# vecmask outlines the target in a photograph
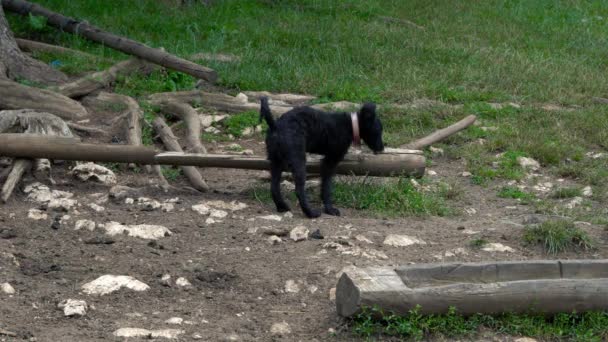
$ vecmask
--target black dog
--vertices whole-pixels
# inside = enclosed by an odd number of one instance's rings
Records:
[[[324,212],[330,215],[340,216],[339,210],[333,207],[331,197],[331,181],[338,163],[342,161],[351,143],[360,144],[360,137],[375,154],[384,150],[382,138],[382,125],[376,114],[376,105],[367,102],[358,113],[327,113],[308,107],[297,107],[284,114],[280,119],[274,121],[269,107],[267,98],[261,98],[260,120],[265,119],[269,127],[266,138],[266,143],[268,159],[271,163],[271,191],[273,200],[279,212],[290,211],[289,207],[281,195],[280,184],[282,171],[288,168],[292,171],[295,181],[297,198],[305,215],[310,218],[321,216],[319,211],[311,209],[305,192],[306,170],[306,152],[324,155],[321,165],[321,175],[322,179],[321,196],[324,206]]]

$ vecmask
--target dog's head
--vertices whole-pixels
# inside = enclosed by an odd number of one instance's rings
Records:
[[[384,146],[382,138],[382,133],[383,129],[382,124],[376,113],[376,106],[372,103],[365,103],[359,112],[360,132],[362,139],[365,143],[374,153],[378,153],[384,151]]]

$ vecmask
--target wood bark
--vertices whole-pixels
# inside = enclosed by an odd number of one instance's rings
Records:
[[[67,17],[36,4],[21,0],[2,0],[2,4],[5,9],[23,15],[31,14],[45,17],[48,19],[47,23],[64,31],[80,35],[84,37],[125,53],[136,56],[156,64],[191,75],[197,78],[204,79],[210,82],[214,82],[217,78],[217,73],[211,69],[173,55],[166,52],[160,49],[155,49],[133,40],[109,33],[89,24],[85,21],[82,21]]]
[[[69,127],[74,130],[84,132],[91,134],[94,134],[105,135],[109,133],[101,129],[96,128],[78,124],[71,122],[67,122],[68,127]]]
[[[174,115],[183,120],[187,127],[187,134],[186,139],[188,148],[187,151],[191,153],[197,153],[206,154],[207,152],[200,139],[201,133],[201,122],[198,114],[192,106],[181,103],[169,102],[161,105],[161,111],[167,114]]]
[[[336,288],[336,305],[339,315],[349,317],[361,311],[362,307],[378,306],[386,312],[393,312],[397,314],[407,314],[419,304],[421,314],[439,314],[447,312],[452,305],[459,314],[468,315],[479,313],[486,314],[495,314],[507,312],[521,313],[533,311],[549,314],[602,310],[608,309],[608,297],[606,293],[608,286],[608,260],[540,260],[533,261],[489,262],[461,264],[425,264],[394,268],[384,267],[349,270],[342,275]]]
[[[29,159],[16,158],[13,162],[11,170],[7,177],[7,178],[2,187],[0,194],[0,198],[4,204],[6,203],[12,194],[15,187],[19,182],[24,173],[32,168],[33,161]]]
[[[5,79],[0,79],[0,109],[31,109],[54,114],[65,120],[80,120],[88,116],[88,112],[80,103],[65,96],[49,90],[32,87],[24,85]]]
[[[141,59],[133,58],[128,60],[122,61],[103,71],[93,73],[71,82],[63,84],[57,87],[56,91],[65,96],[72,98],[77,98],[91,93],[97,90],[107,87],[116,80],[119,75],[128,75],[145,69],[146,65]]]
[[[182,148],[170,128],[162,118],[156,117],[153,122],[153,126],[155,130],[160,137],[167,149],[171,151],[183,152]],[[193,187],[198,191],[205,192],[210,189],[202,177],[198,169],[193,166],[182,166],[181,168],[184,174],[188,179]]]
[[[468,127],[474,123],[476,119],[476,115],[470,115],[456,123],[445,128],[437,131],[427,136],[410,143],[403,145],[404,148],[419,149],[429,146],[446,138]]]
[[[81,51],[68,48],[64,47],[31,40],[15,38],[17,45],[22,51],[27,52],[43,52],[56,53],[70,55],[78,55],[90,59],[103,59],[103,57],[98,56]]]
[[[261,97],[267,97],[272,100],[281,101],[293,105],[306,105],[316,98],[315,96],[295,94],[283,93],[272,93],[265,91],[244,91],[243,93],[251,99],[255,100],[256,102],[260,101]]]
[[[131,162],[143,164],[183,165],[204,167],[235,168],[258,170],[269,170],[269,162],[264,157],[250,157],[226,155],[215,155],[176,153],[171,152],[156,154],[154,150],[146,147],[123,145],[103,145],[78,143],[71,139],[21,134],[0,134],[0,155],[12,157],[44,158],[66,160],[75,160],[99,162],[117,162],[126,163]],[[349,155],[338,165],[337,174],[380,176],[398,176],[402,175],[423,176],[425,167],[425,160],[424,155],[404,153],[406,154]],[[308,161],[307,166],[308,171],[312,173],[320,173],[320,159]],[[164,135],[171,146],[170,150],[177,150],[181,149],[174,136],[168,133]],[[156,125],[158,131],[167,126]]]
[[[64,74],[54,69],[49,66],[26,55],[19,49],[5,17],[3,10],[0,5],[0,77],[4,78],[15,79],[21,78],[47,85],[52,84],[57,84],[65,82],[67,78]]]

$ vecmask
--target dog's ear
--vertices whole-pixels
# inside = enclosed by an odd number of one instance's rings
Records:
[[[360,111],[361,117],[362,120],[367,121],[373,121],[376,117],[376,105],[373,103],[365,103],[361,109]]]

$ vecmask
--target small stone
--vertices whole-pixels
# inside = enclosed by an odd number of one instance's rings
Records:
[[[70,174],[82,181],[87,181],[91,180],[97,182],[107,185],[116,184],[116,177],[113,171],[103,166],[90,162],[77,165],[71,170]]]
[[[461,176],[464,177],[471,177],[472,175],[472,173],[467,171],[465,171],[461,173]]]
[[[324,239],[324,237],[320,231],[320,229],[316,229],[315,231],[309,234],[309,238],[311,239],[315,239],[319,240],[320,239]]]
[[[594,194],[593,193],[591,186],[587,186],[582,189],[582,195],[585,197],[590,197]]]
[[[138,195],[139,191],[140,190],[136,189],[126,186],[118,185],[114,185],[109,191],[109,195],[108,193],[109,198],[119,202],[120,201],[129,197],[134,197]]]
[[[146,284],[130,276],[118,275],[104,275],[86,284],[81,287],[86,294],[95,295],[105,295],[119,290],[124,287],[136,291],[147,291],[150,287]]]
[[[298,226],[291,230],[289,235],[292,240],[296,242],[304,240],[306,240],[308,236],[309,232],[309,230],[304,226]]]
[[[169,274],[164,274],[163,276],[162,274],[161,281],[160,279],[161,284],[167,287],[170,287],[171,285],[171,275]]]
[[[90,203],[88,206],[92,209],[97,212],[101,212],[105,211],[105,208],[94,203]]]
[[[254,134],[254,128],[252,127],[246,127],[242,132],[242,136],[244,137],[248,137]]]
[[[216,220],[210,217],[208,217],[205,221],[206,224],[208,225],[213,224],[217,222],[221,222],[220,221],[216,221]]]
[[[83,300],[68,299],[63,301],[58,304],[58,308],[63,309],[65,316],[82,316],[86,315],[86,312],[88,308],[87,303]]]
[[[568,209],[573,209],[583,203],[583,199],[584,198],[576,196],[578,197],[575,197],[568,203],[564,206]]]
[[[373,244],[373,242],[364,236],[362,235],[356,235],[355,238],[355,240],[361,242],[369,244]]]
[[[170,324],[181,325],[183,322],[184,321],[183,318],[179,317],[171,317],[165,321],[166,324]]]
[[[145,224],[137,225],[123,225],[117,222],[112,221],[104,225],[104,229],[108,235],[113,236],[126,233],[128,236],[154,240],[167,236],[171,235],[172,233],[170,230],[163,226],[157,225],[149,225]]]
[[[28,218],[35,220],[45,220],[49,217],[47,215],[44,211],[37,209],[33,208],[29,210],[28,211]]]
[[[175,284],[180,287],[187,287],[192,286],[190,282],[185,278],[184,277],[180,277],[176,280]]]
[[[95,229],[96,225],[97,224],[93,221],[84,219],[85,220],[80,220],[76,221],[74,230],[78,230],[85,229],[89,231],[93,231]]]
[[[180,335],[184,333],[184,330],[173,329],[153,330],[144,329],[138,328],[121,328],[113,332],[113,335],[117,337],[127,337],[125,338],[134,337],[139,337],[148,339],[152,338],[156,338],[177,339]]]
[[[260,219],[274,221],[280,222],[282,219],[282,217],[277,215],[267,215],[265,216],[259,216],[256,218]]]
[[[519,156],[521,157],[517,157],[517,161],[520,166],[525,169],[528,169],[534,171],[540,169],[540,163],[532,158],[524,157]]]
[[[125,204],[131,205],[129,204],[134,204],[135,200],[132,198],[126,198],[125,200]]]
[[[477,212],[478,211],[474,208],[466,208],[465,211],[469,216],[475,215]]]
[[[10,295],[15,294],[16,292],[14,288],[8,283],[3,283],[1,284],[0,285],[0,290],[4,293]]]
[[[284,287],[284,291],[287,293],[297,293],[300,291],[300,287],[299,286],[295,281],[290,279],[291,280],[287,280]]]
[[[486,243],[482,249],[482,250],[488,252],[514,252],[516,251],[512,248],[499,243]]]
[[[430,145],[429,149],[432,154],[437,155],[442,155],[444,154],[444,150],[442,148],[438,148],[431,146]]]
[[[336,288],[331,288],[329,291],[329,300],[333,302],[334,301],[336,300]]]
[[[427,243],[426,242],[417,238],[412,237],[404,235],[390,234],[385,239],[383,243],[385,245],[396,247],[403,247],[412,245],[417,244],[425,245]]]
[[[209,216],[212,218],[216,218],[220,219],[224,218],[229,214],[225,211],[216,209],[211,209],[209,213]]]
[[[533,338],[527,337],[520,337],[522,338],[518,338],[513,341],[515,342],[537,342],[537,340]]]
[[[427,170],[427,175],[432,176],[436,176],[437,174],[438,173],[432,170]]]
[[[201,334],[195,333],[191,336],[193,340],[199,340],[203,339],[203,336]]]
[[[271,235],[267,240],[269,244],[274,245],[279,244],[283,241],[282,240],[279,236],[273,235]]]
[[[291,333],[291,328],[290,330],[289,324],[284,321],[279,323],[275,323],[271,326],[270,331],[271,335],[276,336],[283,336],[287,335]]]

